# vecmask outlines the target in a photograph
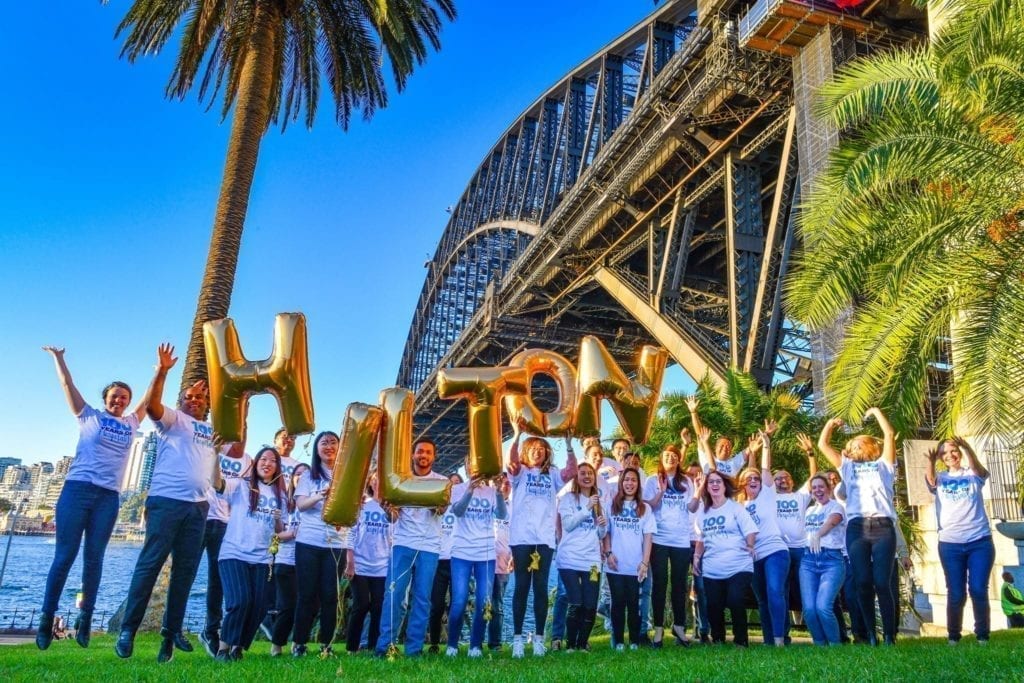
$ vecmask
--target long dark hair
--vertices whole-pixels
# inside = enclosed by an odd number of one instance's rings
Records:
[[[662,453],[666,452],[670,452],[676,455],[679,461],[676,466],[676,471],[671,480],[670,485],[673,490],[677,492],[684,492],[687,490],[686,481],[686,476],[683,471],[682,459],[682,455],[679,449],[675,445],[669,444],[662,449]],[[660,454],[659,454],[657,471],[659,478],[667,475]]]
[[[297,483],[301,475],[301,470],[309,471],[309,466],[304,463],[299,463],[294,467],[292,474],[292,480],[288,484],[287,488],[288,496],[288,512],[291,513],[295,512],[296,508],[295,492]]]
[[[329,478],[331,474],[327,474],[321,459],[318,446],[321,440],[326,436],[332,436],[340,442],[340,439],[337,434],[331,431],[323,431],[318,434],[313,443],[311,460],[310,475],[311,479],[318,482],[325,478]]]
[[[279,510],[283,508],[282,499],[286,494],[283,479],[280,453],[273,447],[265,446],[258,451],[253,461],[249,479],[249,513],[255,512],[260,496],[259,486],[262,481],[258,472],[258,462],[265,453],[269,452],[274,455],[275,465],[275,472],[270,483],[266,485],[273,489]]]
[[[734,497],[736,490],[735,484],[731,478],[722,474],[716,470],[708,472],[705,476],[704,490],[701,497],[704,507],[705,512],[711,507],[712,503],[711,497],[707,487],[707,481],[709,477],[716,475],[722,480],[723,484],[725,498],[730,499]]]
[[[626,498],[623,485],[625,477],[629,473],[633,473],[637,481],[637,490],[634,496],[638,517],[643,517],[646,510],[646,505],[642,498],[640,472],[634,468],[626,468],[619,474],[618,485],[618,489],[613,499],[611,509],[613,515],[617,515],[622,512]]]

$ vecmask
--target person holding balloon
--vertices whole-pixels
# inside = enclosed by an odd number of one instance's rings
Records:
[[[545,655],[544,632],[547,615],[547,596],[550,567],[556,543],[555,535],[556,497],[560,488],[575,477],[577,464],[570,437],[566,437],[567,462],[565,468],[559,468],[552,463],[553,454],[550,444],[541,437],[530,437],[523,442],[521,457],[519,443],[519,425],[513,425],[514,435],[509,455],[508,472],[511,477],[512,487],[510,525],[510,543],[513,557],[515,582],[513,598],[513,658],[522,658],[526,652],[523,631],[527,601],[532,588],[534,599],[534,621],[537,631],[532,638],[532,652],[535,657]]]

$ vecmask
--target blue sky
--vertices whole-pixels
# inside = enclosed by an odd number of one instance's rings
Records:
[[[109,3],[18,2],[7,8],[0,32],[0,63],[5,65],[7,99],[0,111],[0,226],[3,387],[0,455],[51,461],[74,452],[77,429],[66,408],[44,344],[64,345],[74,380],[88,401],[98,406],[100,388],[112,379],[124,379],[141,395],[150,380],[158,343],[169,340],[184,354],[207,249],[230,125],[192,97],[180,103],[162,96],[176,46],[131,65],[120,58],[114,30],[130,3],[114,0]],[[368,123],[355,119],[347,134],[334,124],[326,101],[313,129],[271,130],[264,138],[248,213],[231,311],[249,359],[269,355],[274,313],[299,310],[307,314],[317,428],[337,430],[348,402],[375,402],[380,389],[393,384],[425,269],[448,218],[444,208],[455,203],[486,152],[520,112],[566,72],[639,21],[655,7],[645,0],[487,2],[462,0],[457,21],[443,29],[442,46],[410,80],[404,93],[391,92],[391,104]],[[273,399],[259,396],[250,407],[250,445],[268,441],[279,422]],[[678,368],[670,369],[665,388],[688,385]],[[183,357],[168,381],[168,399],[177,387]]]

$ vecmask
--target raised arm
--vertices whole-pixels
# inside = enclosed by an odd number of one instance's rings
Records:
[[[771,450],[770,437],[765,431],[759,433],[762,446],[761,451],[761,461],[762,481],[764,486],[774,487],[774,480],[771,473]]]
[[[699,399],[694,395],[686,398],[685,401],[690,414],[694,432],[699,435],[703,425],[698,413],[699,405]]]
[[[53,358],[58,378],[61,384],[66,400],[71,411],[74,416],[79,416],[85,408],[86,402],[74,384],[71,376],[64,359],[65,350],[63,347],[43,346],[43,350],[51,354]]]
[[[466,488],[462,498],[456,502],[452,504],[451,508],[452,512],[455,516],[460,518],[464,516],[472,499],[474,491],[480,484],[480,479],[472,480]]]
[[[509,474],[513,476],[518,474],[522,466],[519,454],[519,450],[520,428],[518,424],[513,422],[513,439],[510,446],[509,456],[507,469]]]
[[[818,470],[817,462],[814,452],[814,445],[811,439],[806,433],[801,432],[796,435],[798,445],[808,459],[808,471],[809,469],[808,481],[817,474]]]
[[[926,455],[927,459],[927,463],[925,475],[926,483],[929,489],[934,490],[936,488],[937,482],[936,463],[939,456],[939,452],[938,448],[930,448]]]
[[[838,470],[841,466],[842,462],[842,457],[841,453],[831,446],[830,440],[834,431],[837,427],[842,427],[844,423],[840,418],[832,418],[826,422],[819,436],[818,443],[818,448],[825,456],[833,467]]]
[[[567,456],[566,465],[561,471],[562,483],[567,483],[576,477],[578,464],[574,450],[572,446],[571,436],[565,435],[566,452]]]
[[[499,487],[495,487],[496,496],[495,497],[495,518],[503,520],[508,518],[508,512],[507,505]]]
[[[715,471],[717,468],[716,462],[711,450],[710,439],[711,434],[710,429],[703,425],[697,430],[698,448],[698,459],[701,465],[709,471]]]
[[[162,403],[162,396],[168,371],[173,367],[177,360],[174,354],[174,347],[167,343],[158,346],[158,362],[155,369],[155,374],[146,393],[147,402],[146,407],[146,413],[154,421],[160,420],[164,414],[164,407]]]
[[[989,477],[989,471],[979,461],[976,454],[963,437],[956,436],[952,439],[959,447],[964,458],[967,458],[968,466],[978,478],[986,479]]]
[[[891,465],[895,465],[896,461],[896,432],[882,411],[876,407],[872,407],[865,412],[865,417],[872,416],[876,419],[880,426],[883,433],[883,442],[882,457]]]

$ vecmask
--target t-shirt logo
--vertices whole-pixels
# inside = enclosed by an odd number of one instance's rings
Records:
[[[126,424],[115,418],[109,417],[100,417],[99,424],[100,438],[108,443],[119,446],[125,446],[129,444],[132,436],[132,428]]]
[[[243,468],[243,458],[232,458],[225,456],[220,456],[220,468],[223,476],[235,478],[240,476]]]
[[[441,517],[441,526],[442,534],[449,535],[452,533],[455,521],[455,514],[448,512]]]
[[[640,529],[640,523],[639,516],[635,507],[633,508],[625,508],[619,513],[613,516],[613,522],[617,530],[639,533]]]
[[[705,517],[702,524],[702,529],[704,537],[712,538],[720,536],[726,533],[725,529],[726,517],[723,515]]]
[[[958,478],[954,479],[947,479],[940,482],[940,493],[946,501],[951,502],[966,500],[970,494],[970,481],[965,478]]]
[[[543,496],[549,496],[552,491],[552,479],[550,475],[541,473],[537,474],[527,472],[526,477],[526,492],[528,495]]]
[[[386,536],[389,531],[391,523],[390,518],[382,512],[375,510],[363,510],[361,524],[363,533],[368,533],[382,536]]]
[[[794,499],[781,499],[777,499],[777,514],[779,518],[793,518],[798,516],[800,511],[800,506],[798,501]]]
[[[484,521],[490,518],[492,513],[491,509],[492,505],[489,499],[476,497],[472,497],[463,517],[468,520]]]
[[[752,519],[756,524],[760,525],[759,517],[757,513],[757,507],[756,503],[752,503],[746,506],[746,510],[750,515]]]
[[[212,443],[213,431],[212,426],[197,421],[193,421],[193,442],[202,446],[208,447],[212,447]]]
[[[826,515],[824,511],[815,513],[809,512],[805,517],[805,525],[809,531],[816,531],[822,527],[826,519]]]

